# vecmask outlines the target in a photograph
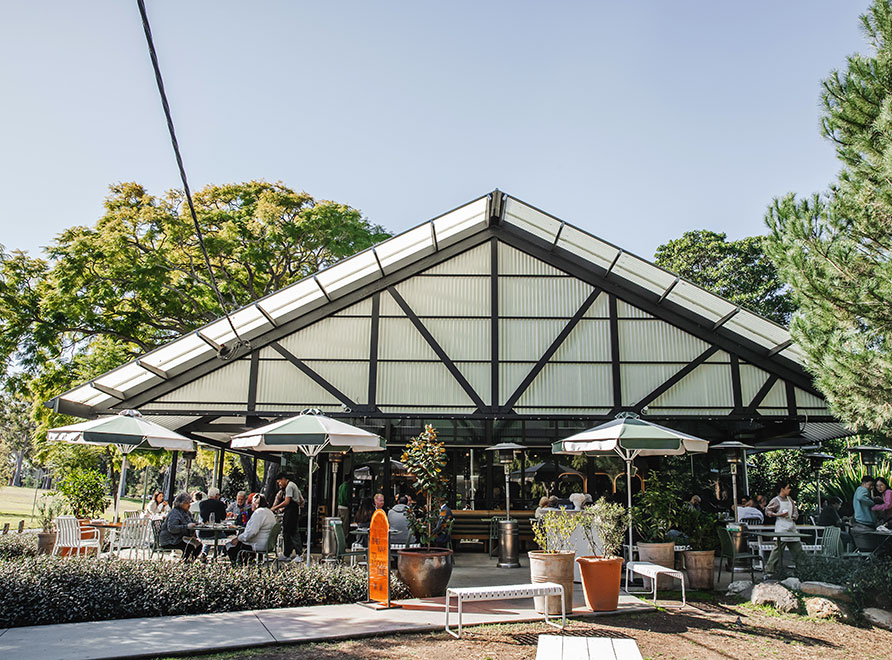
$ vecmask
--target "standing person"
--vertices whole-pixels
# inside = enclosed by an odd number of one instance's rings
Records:
[[[146,516],[153,519],[162,519],[170,512],[171,508],[164,498],[163,492],[159,490],[154,493],[152,498],[146,508]]]
[[[868,475],[864,475],[861,480],[861,484],[855,491],[853,499],[854,521],[852,528],[856,531],[860,528],[872,530],[876,527],[876,516],[872,509],[874,503],[870,493],[874,485],[874,478]]]
[[[162,523],[159,538],[161,547],[167,549],[178,549],[182,551],[184,561],[189,561],[199,554],[200,545],[194,537],[193,531],[195,524],[189,511],[192,500],[188,493],[180,493],[174,500],[174,506]]]
[[[337,492],[337,515],[341,518],[344,530],[348,529],[351,498],[351,484],[346,480],[339,485]]]
[[[282,512],[283,516],[283,526],[284,554],[278,558],[282,561],[291,561],[294,552],[293,560],[299,562],[303,559],[300,550],[302,545],[298,526],[301,506],[304,500],[296,484],[291,480],[289,475],[283,473],[277,476],[277,483],[282,494],[281,501],[270,510],[274,513]]]
[[[790,496],[792,485],[787,481],[779,483],[778,495],[769,502],[765,511],[765,516],[775,519],[775,532],[797,532],[795,521],[798,517],[799,513],[796,503]],[[801,543],[798,537],[787,537],[779,536],[767,562],[765,576],[775,573],[778,563],[782,561],[785,547],[789,547],[797,567],[801,566],[800,561],[804,554]]]
[[[875,481],[875,485],[878,497],[881,501],[872,507],[871,509],[880,521],[887,521],[892,513],[892,492],[886,479],[882,477],[877,477]]]
[[[239,552],[244,549],[256,552],[264,552],[268,549],[269,536],[276,523],[276,517],[267,506],[265,496],[257,494],[252,500],[252,514],[244,531],[229,542],[228,552],[231,562],[235,565]]]

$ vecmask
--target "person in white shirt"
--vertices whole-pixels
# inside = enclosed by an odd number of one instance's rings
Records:
[[[267,506],[266,498],[259,493],[252,499],[252,514],[243,532],[229,542],[227,552],[233,565],[237,562],[238,555],[241,550],[249,550],[257,552],[262,552],[267,550],[271,531],[276,523],[276,516]]]
[[[152,519],[163,519],[170,512],[171,508],[165,499],[162,491],[156,491],[146,508],[146,516]]]
[[[756,507],[753,499],[749,495],[744,495],[740,500],[740,504],[737,508],[737,512],[736,513],[738,522],[745,520],[758,520],[758,524],[762,524],[764,521],[764,516],[761,510]]]

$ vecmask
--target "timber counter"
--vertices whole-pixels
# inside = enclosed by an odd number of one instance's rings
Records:
[[[479,510],[453,510],[454,520],[451,534],[452,540],[473,540],[483,542],[486,552],[492,552],[493,544],[498,542],[498,535],[497,526],[493,533],[492,518],[505,519],[505,510]],[[511,510],[511,518],[518,521],[519,541],[531,543],[533,539],[531,524],[535,511],[527,510]]]

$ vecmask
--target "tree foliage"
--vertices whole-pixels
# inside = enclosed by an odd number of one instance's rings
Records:
[[[817,383],[837,415],[855,427],[876,430],[888,428],[892,419],[892,215],[892,8],[888,0],[876,0],[860,20],[873,54],[850,56],[843,71],[834,71],[823,83],[821,99],[823,107],[822,134],[833,143],[843,167],[836,182],[825,193],[798,200],[792,193],[774,201],[765,218],[772,231],[767,249],[792,289],[799,310],[793,321],[792,334],[804,350]]]
[[[765,237],[757,236],[728,242],[726,234],[703,230],[684,232],[681,238],[671,240],[657,249],[655,257],[656,264],[673,272],[690,281],[747,309],[781,324],[786,324],[789,320],[793,307],[786,285],[781,280],[775,265],[765,252]]]

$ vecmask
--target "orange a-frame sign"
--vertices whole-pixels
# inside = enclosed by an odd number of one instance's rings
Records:
[[[390,553],[389,538],[389,524],[388,517],[381,509],[375,511],[370,522],[368,547],[369,595],[369,600],[379,603],[385,607],[391,607],[390,601],[389,576]]]

